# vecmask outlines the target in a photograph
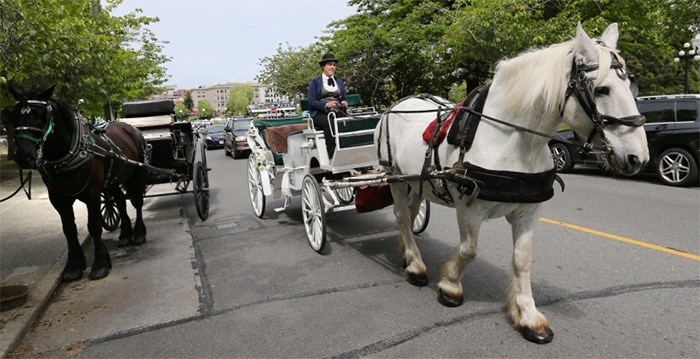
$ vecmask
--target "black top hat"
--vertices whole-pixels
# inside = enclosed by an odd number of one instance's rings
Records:
[[[320,66],[324,66],[325,64],[326,63],[331,61],[335,62],[339,62],[338,61],[332,53],[324,53],[321,60],[319,63]]]

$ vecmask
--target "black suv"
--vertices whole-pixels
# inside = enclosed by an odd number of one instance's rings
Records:
[[[698,170],[700,154],[700,94],[649,96],[637,98],[636,102],[640,113],[646,117],[647,121],[644,127],[646,132],[650,155],[650,161],[643,170],[656,172],[664,184],[675,186],[690,186],[698,184]],[[572,169],[575,164],[601,164],[594,152],[584,156],[579,153],[579,148],[556,140],[550,140],[549,145],[557,171],[566,172]],[[586,141],[571,130],[564,130],[557,133],[560,137],[573,142],[582,143]]]
[[[237,118],[227,120],[224,127],[224,150],[226,155],[230,155],[234,158],[239,158],[250,151],[247,141],[247,133],[253,118]]]

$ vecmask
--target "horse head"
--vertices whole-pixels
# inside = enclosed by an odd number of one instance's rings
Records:
[[[626,72],[624,59],[617,52],[618,29],[616,24],[611,24],[598,40],[590,39],[579,22],[571,56],[571,71],[562,110],[563,120],[577,133],[587,139],[584,150],[599,149],[599,155],[606,166],[616,172],[625,175],[635,175],[649,159],[649,154],[646,136],[643,126],[645,119],[640,115],[635,103],[636,83]]]
[[[15,160],[19,167],[26,169],[36,169],[41,161],[43,149],[48,136],[54,132],[54,113],[51,100],[55,85],[43,90],[33,90],[25,91],[20,88],[11,80],[8,85],[9,91],[16,101],[14,106],[10,111],[9,120],[14,127],[15,144],[16,148]]]

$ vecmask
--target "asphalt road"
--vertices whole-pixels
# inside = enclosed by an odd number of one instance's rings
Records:
[[[435,283],[444,262],[454,253],[459,239],[453,210],[433,205],[429,226],[417,241],[429,271],[430,286],[418,289],[405,281],[397,249],[396,228],[391,207],[369,213],[343,212],[327,216],[330,243],[324,255],[316,254],[306,242],[298,197],[285,212],[277,213],[271,208],[282,205],[282,200],[269,201],[265,219],[255,217],[250,206],[246,178],[246,160],[225,157],[222,150],[210,150],[207,155],[210,167],[211,205],[209,220],[202,222],[197,218],[192,194],[148,199],[146,219],[150,241],[142,248],[123,250],[111,246],[115,266],[106,280],[62,284],[45,312],[13,356],[142,357],[519,357],[671,357],[700,357],[700,194],[699,188],[674,188],[661,185],[650,175],[624,180],[586,169],[562,176],[567,188],[544,205],[533,246],[532,288],[538,307],[549,319],[556,337],[550,345],[537,345],[526,341],[510,325],[504,306],[512,244],[509,225],[503,218],[482,225],[478,257],[467,270],[463,279],[465,294],[463,306],[449,309],[437,303]],[[74,313],[80,306],[94,308],[88,312]]]

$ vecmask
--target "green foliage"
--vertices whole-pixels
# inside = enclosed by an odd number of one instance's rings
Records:
[[[263,84],[275,86],[278,92],[288,96],[292,99],[298,100],[306,97],[308,85],[312,78],[316,76],[321,72],[318,63],[324,51],[322,45],[318,43],[305,48],[299,47],[292,47],[288,44],[284,48],[280,43],[274,55],[261,59],[260,64],[264,68],[257,77],[257,81]]]
[[[191,96],[191,92],[187,92],[184,99],[184,105],[187,109],[192,110],[190,109],[194,108],[194,104]]]
[[[305,97],[307,82],[319,72],[316,62],[324,51],[333,51],[340,61],[338,75],[345,80],[350,92],[360,94],[365,102],[378,107],[387,106],[404,96],[424,92],[451,97],[450,92],[459,93],[465,81],[468,91],[488,81],[497,62],[532,48],[546,46],[573,38],[577,21],[581,22],[590,36],[598,36],[612,22],[618,22],[620,34],[618,49],[627,62],[628,71],[637,77],[640,87],[640,95],[679,93],[683,91],[684,65],[672,61],[678,50],[700,30],[700,3],[696,0],[648,0],[642,1],[584,0],[348,0],[349,5],[357,6],[359,12],[328,26],[328,35],[307,48],[277,48],[277,54],[261,61],[265,69],[258,79],[264,83],[273,84],[288,95]],[[700,93],[700,74],[694,65],[689,72],[690,92]]]
[[[457,103],[463,100],[467,95],[467,84],[465,80],[464,82],[463,82],[459,84],[453,84],[450,88],[448,95],[448,99],[453,102]]]
[[[0,76],[13,80],[24,88],[45,88],[55,83],[58,87],[53,95],[74,104],[80,98],[86,99],[82,109],[89,116],[98,116],[102,114],[104,103],[110,101],[118,103],[124,100],[141,99],[158,91],[166,76],[162,66],[168,59],[161,52],[162,46],[147,26],[159,19],[137,15],[139,11],[122,16],[113,16],[109,14],[122,0],[103,0],[104,9],[98,0],[1,0],[0,8]],[[13,101],[3,85],[0,91],[0,106],[6,106]]]
[[[230,116],[238,116],[246,114],[247,108],[254,96],[254,90],[251,86],[245,85],[238,85],[231,88],[228,98],[227,103],[227,109],[226,113]]]
[[[215,112],[214,108],[210,102],[206,100],[200,100],[202,101],[198,101],[197,105],[198,111],[197,117],[200,119],[208,119],[212,118],[215,114]]]
[[[174,112],[178,119],[182,121],[186,121],[189,118],[190,114],[190,110],[186,108],[185,104],[179,103],[175,104],[174,111]]]

